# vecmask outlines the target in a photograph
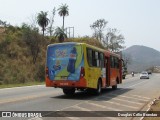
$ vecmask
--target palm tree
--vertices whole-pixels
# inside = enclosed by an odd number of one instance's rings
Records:
[[[42,12],[38,13],[37,20],[39,26],[42,27],[43,35],[44,37],[44,33],[45,29],[49,22],[49,18],[48,20],[47,15],[48,15],[47,12],[40,11]]]
[[[63,32],[64,30],[64,20],[65,16],[68,16],[69,15],[69,11],[68,6],[69,5],[63,4],[59,7],[58,12],[59,10],[58,14],[61,16],[63,16]]]
[[[55,33],[54,34],[57,39],[58,37],[59,42],[63,42],[66,37],[67,39],[67,35],[63,32],[65,31],[59,27],[58,26],[55,30]]]

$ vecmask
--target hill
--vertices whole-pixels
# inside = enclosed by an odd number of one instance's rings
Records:
[[[154,66],[160,66],[160,52],[152,48],[151,48],[144,46],[136,45],[134,45],[128,48],[123,51],[123,54],[128,55],[131,57],[131,61],[129,65],[128,66],[128,70],[129,72],[133,71],[140,72]]]
[[[36,82],[43,82],[45,79],[45,71],[46,53],[46,49],[48,44],[53,44],[58,42],[58,40],[53,36],[51,37],[47,36],[43,37],[38,31],[25,24],[23,26],[19,27],[10,26],[3,32],[0,31],[0,85],[9,84],[14,84]],[[104,48],[102,44],[98,41],[95,39],[87,37],[84,37],[80,38],[74,38],[70,39],[70,38],[66,39],[65,42],[82,42],[97,46],[97,47]]]

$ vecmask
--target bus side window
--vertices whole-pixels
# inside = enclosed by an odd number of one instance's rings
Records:
[[[95,58],[96,60],[99,59],[98,52],[95,52]]]
[[[97,65],[96,54],[94,50],[92,50],[92,66],[96,67]]]
[[[100,63],[100,67],[103,68],[104,66],[104,57],[103,53],[99,53]]]
[[[120,59],[116,58],[116,68],[119,68],[119,60]]]
[[[89,66],[99,67],[103,68],[105,66],[104,63],[104,54],[97,51],[91,50],[93,49],[88,48],[87,51],[87,57]]]
[[[115,67],[114,66],[114,63],[113,56],[110,56],[111,65],[110,63],[111,68]]]
[[[93,66],[92,61],[93,57],[92,59],[92,50],[91,49],[87,49],[87,57],[88,61],[87,59],[89,66]]]
[[[97,52],[95,52],[96,65],[96,67],[99,67],[100,66],[99,53]]]
[[[119,68],[119,59],[118,58],[114,56],[110,56],[111,64],[111,68]]]

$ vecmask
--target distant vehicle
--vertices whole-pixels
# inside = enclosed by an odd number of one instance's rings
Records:
[[[71,95],[75,93],[75,90],[92,90],[96,93],[98,94],[101,92],[101,88],[105,88],[110,86],[114,89],[116,89],[118,84],[122,83],[122,63],[121,56],[117,54],[98,48],[84,43],[68,42],[69,43],[64,43],[54,44],[48,45],[47,51],[46,66],[46,86],[49,87],[62,88],[65,95]]]
[[[141,71],[140,78],[141,79],[149,79],[149,75],[147,71],[143,71],[142,73]]]
[[[132,74],[132,77],[134,77],[134,72],[130,73]]]
[[[146,71],[149,73],[147,74],[152,74],[152,72],[150,71]]]

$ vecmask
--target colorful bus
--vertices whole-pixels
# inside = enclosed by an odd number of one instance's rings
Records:
[[[65,42],[67,43],[61,43],[48,45],[47,50],[46,68],[46,72],[45,79],[47,88],[48,87],[62,88],[63,89],[63,93],[67,95],[71,95],[75,93],[76,90],[91,90],[95,92],[96,94],[100,94],[101,93],[101,89],[107,87],[112,86],[113,89],[116,89],[118,84],[122,83],[122,63],[120,55],[89,45],[85,43],[69,42]]]

